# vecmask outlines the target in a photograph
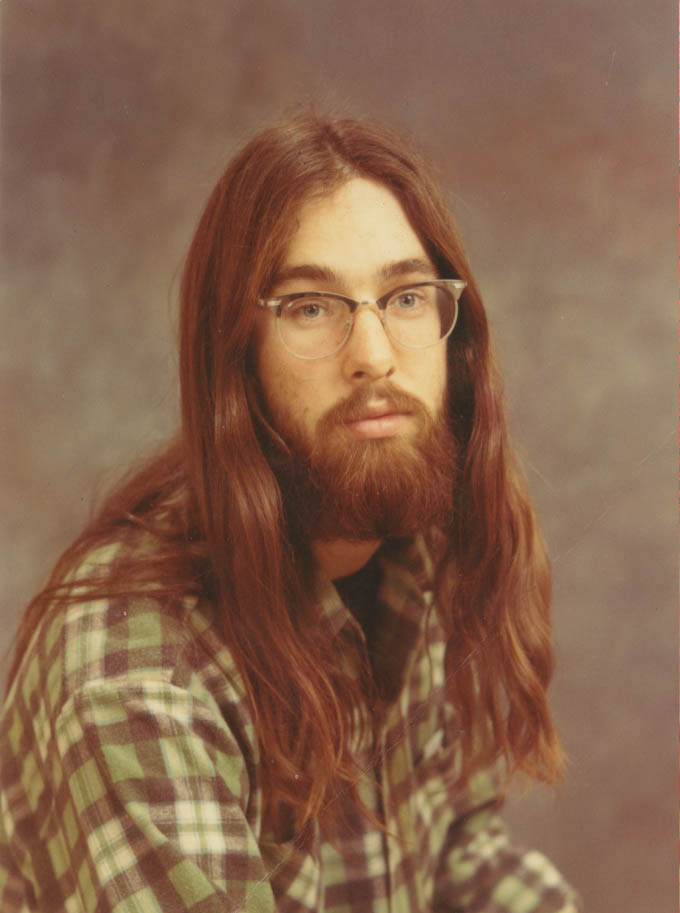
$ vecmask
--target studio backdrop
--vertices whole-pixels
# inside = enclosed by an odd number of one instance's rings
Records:
[[[559,666],[552,691],[556,715],[570,761],[567,781],[556,798],[538,788],[510,808],[509,817],[517,837],[546,851],[582,893],[589,913],[668,911],[677,905],[675,833],[675,399],[677,10],[666,0],[475,0],[380,0],[249,0],[146,1],[26,0],[3,7],[2,139],[3,223],[2,441],[3,481],[0,646],[7,650],[19,612],[89,515],[92,503],[121,472],[172,433],[177,421],[176,304],[181,261],[204,201],[232,152],[257,129],[301,107],[377,117],[405,132],[431,155],[458,221],[491,318],[506,388],[511,424],[551,552],[555,577],[554,623]]]

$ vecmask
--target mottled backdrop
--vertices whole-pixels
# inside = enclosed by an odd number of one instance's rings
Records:
[[[394,0],[387,2],[284,0],[95,3],[90,0],[8,0],[3,8],[2,145],[4,240],[2,348],[2,648],[9,642],[18,612],[86,518],[92,496],[172,430],[176,419],[176,291],[182,257],[204,200],[230,154],[252,131],[303,101],[381,117],[422,139],[433,155],[457,215],[496,330],[513,427],[550,543],[556,578],[555,622],[559,664],[553,699],[571,762],[568,783],[556,801],[538,789],[510,811],[517,834],[544,847],[582,890],[589,913],[669,911],[677,905],[675,830],[675,394],[677,21],[675,6],[666,0]]]

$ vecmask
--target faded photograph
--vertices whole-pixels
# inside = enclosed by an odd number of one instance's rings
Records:
[[[3,9],[2,230],[2,688],[10,685],[0,753],[0,897],[8,909],[362,910],[632,913],[676,904],[676,330],[676,10],[665,3],[377,3],[122,3],[113,8],[68,0]]]

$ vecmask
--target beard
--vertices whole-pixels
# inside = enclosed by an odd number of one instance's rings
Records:
[[[334,540],[365,541],[406,538],[432,527],[442,528],[449,525],[452,513],[456,471],[456,441],[442,412],[434,418],[422,402],[386,380],[361,388],[331,409],[319,420],[313,438],[288,414],[279,413],[273,417],[278,436],[288,445],[276,454],[271,462],[280,486],[290,529],[308,540]],[[397,412],[409,413],[414,426],[412,434],[359,440],[346,428],[347,423],[362,418],[368,402],[375,399],[386,400]]]

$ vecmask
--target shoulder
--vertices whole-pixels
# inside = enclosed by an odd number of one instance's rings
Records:
[[[216,609],[211,603],[194,595],[180,596],[166,595],[153,586],[126,595],[124,585],[107,595],[106,578],[124,558],[125,546],[115,542],[92,551],[69,576],[68,583],[73,597],[48,606],[38,623],[6,699],[5,717],[29,721],[43,717],[53,724],[64,708],[85,693],[110,694],[113,701],[133,692],[153,693],[191,698],[223,717],[227,714],[241,718],[248,715],[244,687],[230,651],[222,638]],[[90,594],[83,594],[87,581],[99,581]],[[136,556],[143,561],[143,552]]]
[[[199,869],[202,862],[219,881],[230,840],[243,837],[249,857],[255,855],[249,827],[258,828],[261,810],[258,747],[250,710],[231,655],[221,637],[213,606],[195,597],[176,598],[138,593],[68,600],[47,607],[35,630],[6,701],[0,724],[0,902],[17,886],[30,882],[38,893],[58,892],[79,908],[104,909],[106,899],[130,888],[130,877],[144,880],[144,865],[137,870],[129,848],[140,848],[146,860],[161,846],[163,851],[153,865],[171,865],[174,859],[204,888],[207,880]],[[120,558],[117,546],[93,551],[71,576],[72,595],[85,580],[106,580],[106,571]]]

